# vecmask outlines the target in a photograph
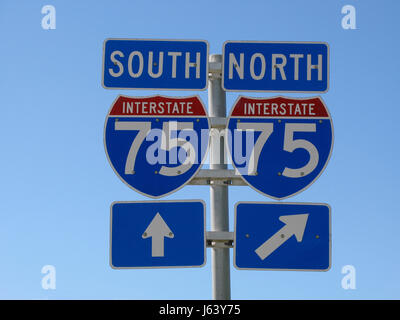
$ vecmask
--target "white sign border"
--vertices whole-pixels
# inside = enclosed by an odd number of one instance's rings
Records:
[[[326,272],[330,270],[332,266],[332,223],[331,212],[332,210],[330,205],[326,203],[319,203],[297,202],[273,202],[253,201],[255,202],[249,201],[240,201],[235,204],[234,211],[234,242],[233,259],[233,263],[234,267],[238,270],[248,270],[271,271],[296,271],[319,272]],[[327,206],[329,213],[329,266],[325,269],[295,269],[273,268],[244,268],[236,266],[236,238],[237,234],[236,232],[237,226],[236,228],[237,220],[237,206],[240,204],[261,204],[284,205],[310,205]]]
[[[281,200],[289,198],[294,196],[304,191],[310,187],[321,175],[325,170],[330,160],[333,151],[334,141],[334,129],[332,119],[329,110],[326,105],[321,96],[305,97],[300,98],[280,96],[266,97],[251,97],[239,95],[232,107],[228,118],[226,124],[226,130],[229,130],[229,123],[232,118],[238,118],[237,116],[233,117],[232,114],[235,107],[241,98],[257,99],[258,100],[273,99],[280,98],[296,100],[309,100],[315,98],[319,98],[326,110],[331,124],[332,134],[332,141],[331,146],[328,157],[323,167],[318,175],[307,185],[303,188],[296,192],[287,196],[279,198],[270,195],[259,190],[249,183],[243,175],[240,175],[249,187],[267,197],[277,200]],[[241,173],[234,163],[229,145],[229,139],[225,139],[227,153],[232,165],[239,174]],[[251,118],[257,118],[256,116]],[[311,119],[310,117],[306,119]]]
[[[254,41],[244,40],[240,41],[234,40],[228,40],[223,43],[222,56],[222,87],[224,91],[229,92],[263,92],[286,93],[298,93],[315,94],[315,93],[319,94],[328,92],[330,83],[329,81],[330,75],[330,48],[328,42],[314,41]],[[275,44],[322,44],[327,46],[327,87],[325,91],[304,91],[298,90],[300,91],[292,90],[260,90],[238,89],[226,89],[224,83],[224,79],[225,69],[224,71],[225,46],[229,43],[247,43],[266,44],[270,44],[268,43]]]
[[[204,91],[208,89],[209,59],[209,44],[207,40],[195,39],[191,40],[183,39],[150,39],[128,38],[106,38],[103,43],[102,64],[102,75],[101,84],[104,89],[111,90],[154,90],[177,91]],[[206,82],[204,88],[146,88],[142,88],[120,87],[108,87],[104,85],[105,50],[106,44],[108,40],[131,41],[155,41],[174,42],[172,41],[179,42],[201,42],[205,43],[207,48],[206,57]]]
[[[207,241],[206,236],[206,204],[204,200],[200,199],[190,199],[188,200],[174,200],[142,201],[114,201],[110,206],[110,229],[109,246],[110,244],[109,251],[109,264],[111,268],[115,270],[134,269],[160,269],[183,268],[200,268],[205,266],[207,261],[207,251],[206,245]],[[145,203],[182,203],[186,203],[190,202],[197,203],[201,203],[203,207],[203,212],[204,234],[204,260],[202,265],[188,266],[157,266],[135,267],[117,267],[112,264],[112,230],[113,206],[116,204],[122,204]]]
[[[205,111],[205,116],[201,116],[207,118],[209,134],[210,136],[211,126],[210,119],[206,108],[204,104],[199,95],[185,96],[176,97],[160,95],[142,96],[141,97],[135,96],[118,95],[114,100],[111,106],[108,111],[105,121],[103,131],[103,144],[108,161],[110,165],[114,172],[124,184],[133,190],[142,195],[154,199],[158,199],[169,195],[178,191],[185,186],[195,177],[202,167],[207,158],[208,153],[210,145],[209,141],[210,137],[208,137],[207,147],[203,158],[199,164],[199,166],[190,178],[183,184],[177,188],[167,193],[158,196],[154,196],[150,195],[138,190],[129,184],[122,178],[114,167],[111,161],[107,150],[106,143],[106,129],[108,120],[110,116],[110,113],[116,102],[120,97],[134,98],[138,99],[143,98],[152,98],[156,97],[169,98],[188,98],[197,97]],[[152,116],[152,118],[158,118],[158,116]]]

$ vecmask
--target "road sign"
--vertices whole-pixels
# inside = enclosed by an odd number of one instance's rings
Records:
[[[249,41],[226,41],[223,46],[223,78],[222,86],[227,91],[253,91],[276,92],[327,92],[329,84],[329,48],[327,43],[321,42],[271,42]]]
[[[288,98],[279,96],[268,98],[250,98],[241,96],[237,100],[228,119],[228,148],[233,164],[248,184],[261,193],[274,199],[283,199],[294,195],[304,190],[318,178],[325,168],[329,160],[333,146],[333,126],[329,111],[320,97],[306,98]]]
[[[152,268],[175,267],[200,267],[205,265],[206,258],[205,251],[205,203],[201,200],[184,200],[180,201],[158,201],[136,202],[114,202],[111,206],[111,246],[110,263],[113,268]]]
[[[204,106],[198,96],[184,97],[166,97],[162,96],[140,97],[129,97],[119,95],[112,105],[105,121],[104,138],[105,149],[109,161],[116,174],[130,187],[141,194],[154,198],[158,198],[169,194],[183,187],[200,169],[208,148],[209,131],[210,125]]]
[[[237,269],[284,270],[291,270],[328,271],[331,265],[331,213],[330,206],[326,204],[308,203],[298,203],[238,202],[235,207],[234,264]]]
[[[207,88],[208,70],[208,42],[201,40],[162,40],[140,39],[108,39],[104,41],[103,54],[103,73],[102,84],[105,89],[152,89],[185,90],[203,90]]]

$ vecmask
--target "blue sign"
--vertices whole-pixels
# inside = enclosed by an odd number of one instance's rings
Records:
[[[242,96],[238,98],[228,119],[228,150],[233,164],[246,182],[253,188],[264,195],[278,200],[290,197],[306,189],[321,175],[329,160],[333,146],[333,126],[328,110],[320,97],[306,98],[286,98],[281,96],[268,98],[250,98]]]
[[[306,203],[276,203],[238,202],[235,208],[234,266],[239,269],[288,270],[328,271],[331,265],[331,214],[330,206],[326,204]]]
[[[263,42],[241,41],[226,41],[223,46],[223,73],[222,86],[227,91],[253,91],[276,92],[327,92],[329,85],[329,48],[327,43],[319,42]]]
[[[103,75],[102,84],[104,88],[111,89],[160,89],[193,90],[203,90],[207,88],[208,72],[208,42],[201,40],[159,40],[137,39],[108,39],[104,41],[103,58]]]
[[[116,174],[123,182],[134,190],[148,197],[157,198],[164,196],[176,191],[188,183],[195,174],[199,171],[207,153],[210,126],[206,111],[199,97],[195,96],[181,98],[157,96],[145,97],[136,97],[119,96],[113,104],[106,119],[104,134],[104,141],[106,153],[110,164]]]
[[[206,257],[205,250],[205,203],[201,200],[185,200],[183,201],[136,202],[114,202],[111,206],[111,250],[110,263],[113,268],[151,268],[174,267],[200,267],[205,265]]]

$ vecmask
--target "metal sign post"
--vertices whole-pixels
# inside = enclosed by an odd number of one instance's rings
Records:
[[[230,287],[230,256],[229,247],[222,247],[212,246],[212,285],[213,299],[220,300],[228,300],[231,298]],[[210,188],[210,210],[211,232],[229,232],[228,192],[228,185],[212,185]],[[208,90],[209,117],[226,118],[226,94],[221,85],[221,74],[211,72],[209,77]],[[216,170],[227,169],[225,162],[225,143],[223,135],[217,134],[215,130],[210,136],[210,170]],[[209,58],[209,63],[217,66],[222,63],[222,55],[213,54]],[[219,70],[218,66],[215,70]]]

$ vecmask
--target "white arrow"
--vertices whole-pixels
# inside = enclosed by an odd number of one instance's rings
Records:
[[[143,240],[147,238],[152,237],[152,257],[164,257],[164,237],[173,238],[174,235],[159,213],[157,213],[146,229],[142,236]]]
[[[285,226],[283,227],[265,242],[255,250],[258,256],[263,260],[265,259],[291,237],[291,236],[295,235],[298,242],[301,242],[302,240],[306,225],[309,214],[299,214],[293,215],[280,216],[279,220],[285,223]]]

